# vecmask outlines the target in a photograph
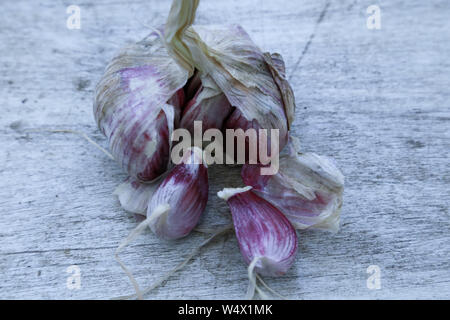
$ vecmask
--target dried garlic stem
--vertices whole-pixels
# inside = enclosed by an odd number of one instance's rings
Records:
[[[181,66],[189,71],[190,76],[194,74],[194,69],[192,65],[192,55],[189,48],[186,45],[182,39],[186,29],[192,25],[195,19],[195,14],[200,0],[173,0],[165,28],[165,40],[168,48]]]

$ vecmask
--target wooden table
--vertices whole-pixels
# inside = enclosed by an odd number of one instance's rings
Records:
[[[313,1],[222,0],[201,2],[196,23],[240,23],[263,50],[281,53],[285,58],[288,74],[295,92],[297,105],[294,133],[300,137],[304,149],[335,158],[346,177],[346,185],[340,232],[335,235],[318,231],[299,232],[299,256],[287,276],[266,279],[272,288],[291,299],[311,299],[450,298],[450,228],[449,217],[450,93],[450,6],[448,1]],[[75,130],[84,132],[105,148],[108,144],[96,127],[92,113],[93,90],[107,63],[122,46],[139,40],[149,33],[149,27],[164,24],[171,1],[152,0],[40,1],[2,1],[0,8],[0,129],[0,298],[63,299],[105,299],[133,292],[132,286],[112,256],[117,245],[137,224],[135,218],[122,210],[112,192],[126,176],[116,164],[77,135],[29,131],[34,130]],[[146,296],[151,299],[185,298],[196,299],[237,299],[243,297],[248,283],[246,269],[232,233],[210,244],[195,259],[158,289]],[[176,242],[161,242],[149,231],[121,255],[144,287],[183,259],[205,236],[197,233]],[[242,186],[238,168],[217,167],[210,169],[211,184],[210,199],[202,226],[221,225],[230,221],[229,208],[214,194],[225,186]],[[369,30],[366,25],[367,6],[379,3],[381,10],[381,30]],[[81,29],[68,29],[66,8],[73,3],[81,8]],[[373,264],[380,268],[381,289],[367,287],[367,268]],[[72,290],[66,286],[71,264],[80,267],[81,288]]]

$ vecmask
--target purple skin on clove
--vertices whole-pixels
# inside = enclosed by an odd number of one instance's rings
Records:
[[[110,149],[114,157],[131,176],[143,181],[152,181],[167,170],[170,150],[168,121],[178,124],[181,112],[181,108],[184,103],[184,89],[177,90],[166,102],[166,107],[173,109],[173,114],[170,118],[162,108],[165,102],[160,103],[156,100],[151,100],[151,91],[155,85],[155,79],[158,71],[149,65],[132,68],[124,68],[117,73],[120,78],[120,89],[123,95],[122,102],[106,113],[102,114],[101,104],[98,105],[95,115],[104,134],[108,137],[110,144]]]
[[[224,124],[224,129],[232,129],[236,130],[241,129],[245,132],[249,129],[253,129],[256,130],[256,142],[254,146],[257,157],[254,162],[249,162],[250,160],[249,153],[250,155],[250,147],[251,145],[247,137],[245,143],[245,163],[249,163],[253,164],[260,163],[260,137],[259,130],[263,129],[256,120],[249,121],[249,120],[245,118],[239,109],[235,108]],[[278,141],[278,150],[281,151],[286,145],[288,141],[288,131],[279,130],[280,135]],[[267,138],[265,150],[265,154],[269,157],[271,156],[271,146],[272,140],[270,130],[267,130]],[[235,138],[234,151],[234,159],[236,162],[238,158],[237,156],[238,152],[237,147],[238,147],[237,138]],[[225,151],[228,153],[228,150]]]
[[[182,162],[174,167],[157,189],[149,203],[147,211],[147,219],[151,216],[152,212],[158,207],[165,205],[170,206],[169,210],[151,222],[149,226],[158,237],[169,240],[181,238],[189,234],[197,224],[206,206],[208,198],[208,180],[207,167],[202,161],[202,153],[200,149],[194,147],[191,152],[185,155]]]
[[[236,235],[242,255],[246,263],[250,264],[257,259],[255,266],[256,272],[262,275],[273,276],[279,276],[285,274],[294,262],[297,249],[297,235],[295,230],[286,217],[276,208],[267,201],[261,198],[251,191],[251,187],[231,189],[226,188],[222,191],[218,193],[219,197],[227,201],[230,208]]]
[[[194,121],[202,121],[202,133],[209,129],[221,129],[225,120],[231,112],[232,108],[226,97],[222,92],[214,96],[203,96],[204,91],[204,87],[200,86],[194,96],[186,105],[183,111],[180,127],[187,129],[192,135],[194,132]]]

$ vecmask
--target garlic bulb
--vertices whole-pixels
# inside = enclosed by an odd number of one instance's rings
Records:
[[[292,89],[285,77],[285,67],[281,54],[262,52],[240,25],[220,26],[193,26],[199,0],[174,0],[165,26],[156,29],[141,41],[126,48],[111,61],[96,88],[94,106],[94,114],[98,126],[109,142],[111,153],[130,177],[114,191],[126,211],[147,215],[146,219],[133,230],[116,251],[116,257],[131,279],[139,297],[141,293],[135,280],[117,256],[124,248],[148,227],[159,237],[165,239],[177,239],[187,235],[197,224],[208,200],[208,176],[201,150],[195,147],[183,157],[183,162],[173,166],[170,157],[172,149],[172,135],[175,129],[182,128],[193,134],[195,121],[201,121],[202,130],[257,129],[258,147],[256,159],[249,159],[250,139],[246,141],[245,161],[256,165],[244,165],[241,176],[248,187],[240,189],[225,189],[217,195],[226,200],[231,210],[234,226],[242,255],[248,266],[250,282],[248,297],[252,297],[255,289],[262,294],[256,284],[256,274],[276,276],[284,274],[293,263],[297,249],[297,235],[295,230],[312,227],[337,230],[339,222],[339,213],[342,202],[343,176],[330,160],[316,155],[299,153],[297,149],[289,155],[280,157],[278,174],[270,176],[262,175],[260,170],[266,162],[262,160],[261,143],[275,156],[278,164],[278,153],[289,143],[289,131],[294,118],[295,102]]]
[[[256,165],[244,165],[241,172],[242,177],[245,184],[253,187],[254,192],[271,203],[283,212],[293,225],[299,229],[313,228],[324,229],[337,232],[339,228],[340,212],[342,204],[344,177],[331,159],[312,153],[300,153],[295,144],[291,144],[291,153],[280,157],[279,173],[272,176],[264,176],[260,174],[260,167]]]
[[[181,127],[191,129],[194,120],[204,120],[204,130],[210,128],[279,129],[279,150],[283,148],[287,141],[289,127],[293,117],[295,105],[292,91],[284,76],[284,66],[280,55],[263,53],[240,26],[192,26],[199,0],[174,0],[165,28],[156,30],[143,40],[125,49],[110,63],[97,87],[94,105],[94,115],[100,129],[107,136],[113,156],[132,177],[144,182],[154,180],[168,169],[172,130],[179,125],[181,115]],[[190,102],[186,105],[184,96],[186,92]],[[224,123],[231,113],[230,120]]]

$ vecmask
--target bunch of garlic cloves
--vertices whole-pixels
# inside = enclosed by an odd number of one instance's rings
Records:
[[[311,154],[302,154],[291,140],[289,132],[294,117],[295,105],[293,92],[285,76],[285,66],[281,55],[261,52],[241,26],[193,26],[199,0],[174,0],[165,26],[156,29],[141,41],[126,48],[111,61],[97,86],[94,104],[94,115],[100,129],[108,139],[111,153],[130,177],[115,190],[123,209],[147,217],[119,247],[117,254],[147,226],[161,239],[176,239],[186,236],[198,222],[208,200],[208,184],[207,167],[202,158],[202,151],[194,147],[181,164],[171,164],[172,134],[176,128],[184,128],[192,133],[195,121],[202,121],[204,131],[208,129],[277,129],[279,151],[289,144],[291,153],[280,158],[279,172],[272,176],[261,175],[261,163],[243,165],[242,178],[247,188],[226,189],[218,194],[230,207],[235,231],[244,260],[249,266],[250,283],[248,297],[252,297],[255,289],[262,294],[256,283],[255,274],[278,276],[284,274],[293,263],[297,249],[297,229],[314,228],[337,230],[339,223],[339,214],[342,203],[343,176],[330,159]]]

